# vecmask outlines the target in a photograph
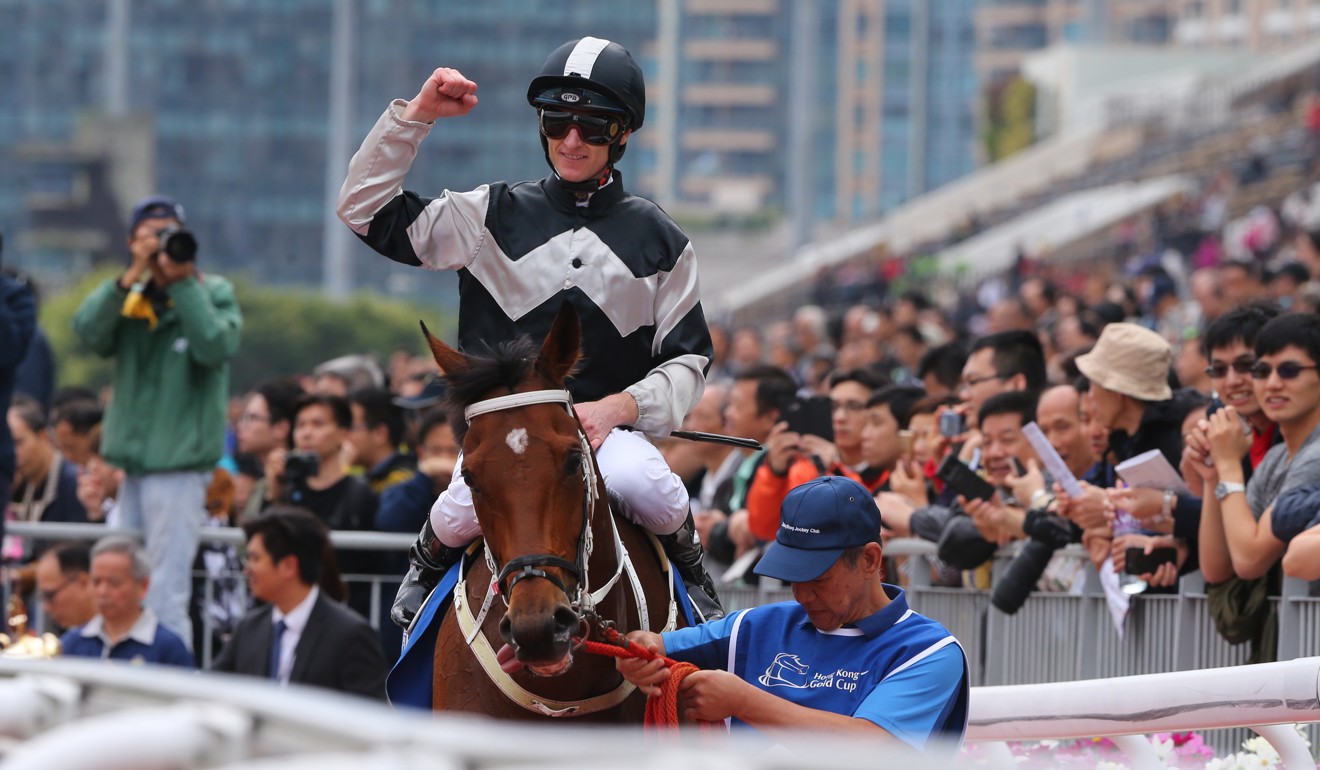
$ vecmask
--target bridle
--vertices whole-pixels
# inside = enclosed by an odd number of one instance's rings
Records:
[[[583,517],[575,563],[555,554],[533,554],[514,558],[498,569],[488,544],[482,548],[490,574],[494,577],[475,616],[468,605],[466,582],[461,576],[453,591],[453,608],[464,640],[489,678],[510,700],[531,711],[551,717],[579,716],[614,708],[636,689],[625,679],[608,692],[581,700],[561,701],[528,691],[503,670],[485,635],[480,633],[495,596],[500,595],[507,608],[510,590],[521,580],[534,577],[548,580],[569,596],[571,606],[584,628],[593,621],[603,623],[594,610],[626,573],[636,605],[640,629],[649,629],[651,622],[641,581],[621,537],[613,516],[607,515],[616,554],[616,569],[612,577],[594,592],[589,590],[588,564],[593,548],[592,518],[600,493],[596,463],[589,441],[574,413],[570,394],[561,388],[511,394],[477,402],[465,408],[464,417],[469,425],[475,416],[537,404],[562,403],[576,424],[582,451]],[[669,593],[668,612],[663,631],[675,628],[677,613],[673,583],[666,569],[665,579]],[[545,571],[544,566],[566,570],[577,579],[577,589],[571,594],[557,577]],[[653,539],[661,563],[667,564],[663,551]]]
[[[521,580],[534,577],[548,580],[569,596],[572,609],[581,617],[592,613],[596,604],[619,579],[623,571],[623,558],[613,577],[595,595],[589,591],[588,563],[593,550],[592,515],[600,496],[598,475],[589,440],[574,414],[571,396],[567,390],[549,389],[510,394],[477,402],[465,408],[464,419],[470,426],[472,418],[484,414],[546,403],[562,403],[575,422],[582,451],[581,467],[583,488],[582,521],[575,563],[555,554],[541,553],[515,557],[498,570],[489,546],[484,551],[492,575],[496,575],[494,586],[506,604],[514,586]],[[577,581],[577,588],[572,592],[554,575],[545,571],[544,567],[555,567],[569,572]]]

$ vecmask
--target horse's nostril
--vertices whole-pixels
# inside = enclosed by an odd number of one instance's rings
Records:
[[[561,606],[555,610],[553,617],[557,632],[567,632],[571,633],[577,631],[579,626],[579,616],[569,608],[565,606]]]
[[[512,623],[507,613],[500,621],[499,626],[499,634],[506,644],[514,645]]]

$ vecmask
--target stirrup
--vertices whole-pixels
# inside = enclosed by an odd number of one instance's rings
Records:
[[[436,536],[428,519],[424,524],[415,543],[409,549],[408,557],[410,566],[401,583],[390,611],[391,621],[402,629],[408,629],[427,598],[449,569],[459,561],[465,549],[445,546]]]

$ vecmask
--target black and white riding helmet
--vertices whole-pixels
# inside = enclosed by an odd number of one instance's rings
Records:
[[[612,41],[593,37],[585,37],[563,44],[550,54],[529,86],[527,97],[529,104],[538,109],[588,110],[621,115],[624,131],[634,131],[642,126],[645,116],[645,86],[643,72],[626,48]],[[622,156],[626,145],[616,140],[611,146],[610,161],[611,166]],[[548,159],[548,142],[542,137]]]

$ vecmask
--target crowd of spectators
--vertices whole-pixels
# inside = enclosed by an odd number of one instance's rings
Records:
[[[75,316],[75,329],[96,352],[114,361],[114,382],[101,393],[79,386],[55,387],[55,377],[30,376],[54,365],[36,319],[34,289],[21,274],[2,278],[0,390],[8,411],[0,435],[0,478],[8,505],[0,523],[99,523],[142,531],[142,543],[111,535],[92,543],[14,536],[4,538],[6,579],[16,599],[7,615],[42,618],[39,630],[60,634],[65,654],[193,666],[203,648],[225,651],[248,622],[250,601],[276,605],[276,620],[289,622],[291,646],[299,624],[314,630],[300,652],[339,632],[352,640],[356,655],[372,664],[359,680],[336,682],[319,668],[338,666],[329,651],[302,657],[325,661],[309,671],[303,663],[272,669],[272,679],[316,683],[383,698],[384,661],[398,650],[401,635],[385,614],[396,582],[382,585],[378,634],[324,603],[342,601],[360,617],[373,613],[369,583],[344,577],[401,575],[406,567],[401,553],[329,549],[323,533],[332,530],[416,532],[450,479],[459,453],[442,404],[443,388],[431,359],[398,351],[384,370],[371,355],[345,355],[296,376],[277,376],[231,397],[228,367],[239,347],[243,314],[227,280],[159,249],[160,230],[184,225],[182,206],[155,196],[135,207],[129,225],[130,267],[92,291]],[[205,526],[249,527],[247,549],[215,543],[198,546]],[[253,673],[239,648],[223,659],[231,670]],[[270,609],[259,646],[270,646]],[[252,538],[256,537],[264,562],[254,566]],[[364,627],[373,641],[362,647]]]
[[[1087,561],[1060,546],[1080,542],[1096,568],[1118,579],[1139,552],[1146,591],[1167,591],[1192,570],[1204,574],[1217,627],[1229,641],[1252,641],[1255,659],[1270,659],[1274,624],[1265,595],[1277,592],[1281,574],[1320,579],[1320,371],[1320,215],[1316,187],[1231,221],[1226,212],[1233,181],[1217,176],[1198,195],[1178,199],[1121,226],[1112,266],[1080,269],[1029,258],[950,305],[937,291],[892,292],[904,271],[887,262],[870,284],[848,271],[846,293],[823,283],[813,304],[767,326],[710,325],[715,351],[704,394],[683,427],[759,440],[762,451],[674,439],[661,441],[663,455],[688,486],[692,512],[710,563],[728,571],[728,583],[751,578],[750,565],[779,529],[780,504],[792,489],[822,475],[846,476],[870,489],[883,516],[884,537],[917,537],[937,544],[930,577],[938,585],[990,589],[1000,610],[1013,613],[1031,591],[1079,591]],[[29,601],[41,604],[49,628],[78,632],[67,639],[85,647],[108,628],[162,627],[190,652],[202,645],[205,626],[225,645],[248,609],[238,583],[239,553],[228,546],[195,547],[200,526],[249,526],[270,509],[303,508],[329,529],[416,533],[453,473],[458,451],[441,399],[443,387],[429,358],[397,351],[382,368],[371,355],[347,354],[297,376],[277,376],[227,400],[228,362],[236,353],[242,313],[226,281],[213,275],[163,273],[134,242],[184,214],[171,200],[151,198],[132,214],[134,270],[97,288],[79,312],[75,327],[93,349],[117,359],[115,382],[105,393],[55,384],[54,376],[22,376],[23,358],[51,358],[33,318],[35,300],[20,279],[4,278],[0,398],[16,387],[0,437],[0,478],[12,473],[7,519],[32,522],[103,522],[133,526],[145,532],[145,551],[107,545],[128,600],[140,590],[148,615],[105,619],[92,557],[72,545],[7,538],[5,555]],[[402,554],[343,551],[314,574],[321,591],[366,615],[373,611],[365,582],[342,583],[341,574],[397,575],[406,569]],[[1155,453],[1176,470],[1179,483],[1128,485],[1118,467]],[[1034,423],[1077,485],[1068,489],[1037,453],[1025,433]],[[984,494],[949,483],[949,462],[959,462],[989,484]],[[1024,543],[1012,568],[994,582],[989,565],[1003,545]],[[179,331],[140,340],[114,329],[144,319]],[[386,658],[398,649],[398,634],[382,610],[377,614]],[[905,583],[920,563],[889,559],[890,578]],[[209,596],[194,590],[194,570],[208,571],[216,581]],[[828,420],[805,419],[824,403]]]
[[[1200,190],[1124,223],[1113,237],[1121,246],[1107,259],[1077,267],[1024,256],[1012,270],[941,306],[939,287],[892,295],[904,276],[888,258],[875,267],[873,280],[860,278],[857,265],[822,276],[814,304],[763,327],[715,329],[716,352],[707,399],[724,399],[724,430],[765,442],[759,453],[670,442],[665,451],[688,479],[709,557],[728,567],[773,539],[779,523],[777,504],[791,488],[820,475],[846,475],[871,489],[884,516],[885,536],[919,537],[936,543],[935,584],[990,589],[997,608],[1016,612],[1031,590],[1081,591],[1086,561],[1060,546],[1080,542],[1105,582],[1126,593],[1172,591],[1182,575],[1202,570],[1217,630],[1231,642],[1251,642],[1254,661],[1272,658],[1276,622],[1265,596],[1279,593],[1281,575],[1320,579],[1313,557],[1320,554],[1320,495],[1312,435],[1320,423],[1316,308],[1320,301],[1320,217],[1315,186],[1296,191],[1275,208],[1257,206],[1238,219],[1228,217],[1235,180],[1220,173]],[[1034,422],[1077,484],[1070,495],[1049,471],[1022,431]],[[939,469],[947,457],[961,462],[991,485],[984,495],[952,490]],[[792,414],[813,398],[828,398],[832,419],[822,430],[795,430]],[[1168,465],[1162,482],[1124,480],[1124,462],[1152,470],[1157,454]],[[1004,545],[1023,542],[1013,565],[992,582],[991,561]],[[690,418],[712,430],[718,401],[705,402]],[[900,581],[916,566],[891,564]]]

